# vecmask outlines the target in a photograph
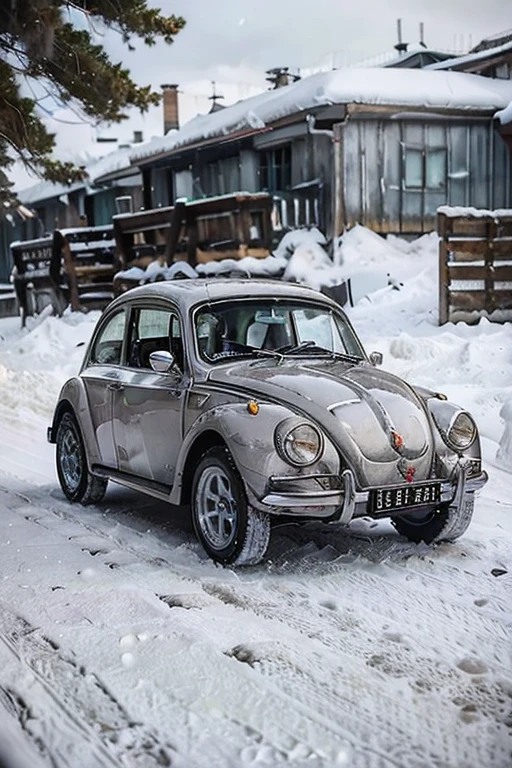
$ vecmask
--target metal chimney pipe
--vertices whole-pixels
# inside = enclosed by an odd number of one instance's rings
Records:
[[[424,40],[424,23],[420,21],[419,25],[420,39],[420,45],[425,48],[427,47]]]
[[[408,47],[408,43],[404,43],[402,39],[402,20],[397,18],[397,25],[398,43],[393,47],[398,51],[399,55],[401,55],[406,52]]]

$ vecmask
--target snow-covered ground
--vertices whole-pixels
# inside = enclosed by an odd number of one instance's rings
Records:
[[[346,529],[312,524],[300,528],[288,525],[275,528],[265,565],[237,571],[214,566],[195,541],[185,509],[174,509],[113,485],[102,505],[84,508],[68,504],[59,490],[45,433],[61,383],[77,369],[98,314],[40,318],[22,332],[17,319],[0,320],[0,760],[15,768],[134,766],[232,767],[285,765],[301,768],[506,768],[512,764],[512,324],[437,325],[437,240],[431,235],[411,244],[395,239],[383,240],[358,226],[344,238],[327,281],[351,274],[363,297],[349,313],[366,346],[384,352],[384,367],[415,383],[438,389],[471,410],[480,426],[489,481],[478,499],[473,525],[458,543],[431,548],[406,542],[386,523],[359,520]],[[308,275],[306,250],[319,247],[313,241],[296,254],[288,270]]]

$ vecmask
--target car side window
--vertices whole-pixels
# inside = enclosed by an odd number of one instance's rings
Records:
[[[114,315],[103,328],[95,341],[90,360],[94,364],[102,364],[106,365],[111,364],[117,365],[121,364],[121,358],[125,327],[126,313],[124,309]]]
[[[172,353],[178,366],[182,369],[183,363],[183,349],[181,343],[180,325],[177,315],[171,310],[148,308],[142,308],[135,311],[133,319],[128,354],[128,364],[135,368],[151,369],[149,357],[152,352],[159,351],[166,351]]]

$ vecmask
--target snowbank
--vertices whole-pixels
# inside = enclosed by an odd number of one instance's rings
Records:
[[[503,405],[499,415],[505,423],[504,430],[499,445],[496,458],[507,470],[512,472],[512,398]]]
[[[279,243],[278,247],[274,250],[274,256],[289,259],[293,254],[297,247],[317,244],[320,245],[326,245],[326,239],[323,233],[318,229],[313,227],[310,229],[303,229],[293,230],[286,233]]]

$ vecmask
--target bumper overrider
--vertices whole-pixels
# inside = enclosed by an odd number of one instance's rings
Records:
[[[329,518],[347,524],[354,517],[369,515],[369,503],[371,492],[382,489],[370,488],[357,492],[353,471],[346,469],[341,474],[340,488],[314,491],[296,490],[278,490],[280,483],[291,485],[294,481],[289,477],[271,478],[272,489],[261,499],[262,503],[269,507],[289,510],[292,514],[324,517],[327,512],[333,508],[337,509],[336,516]],[[438,503],[459,507],[467,494],[472,494],[484,486],[488,479],[488,474],[483,470],[476,475],[468,476],[468,468],[458,463],[449,479],[440,480],[440,498]],[[419,507],[412,507],[390,508],[375,516],[389,516],[404,514]],[[427,482],[436,482],[435,478],[421,483],[411,483],[410,488],[420,487]],[[295,478],[300,482],[304,478]]]

